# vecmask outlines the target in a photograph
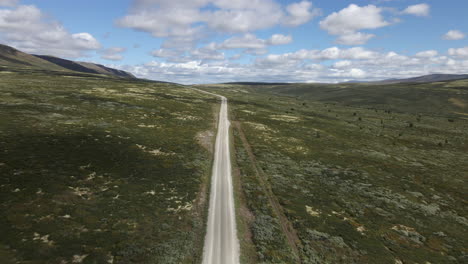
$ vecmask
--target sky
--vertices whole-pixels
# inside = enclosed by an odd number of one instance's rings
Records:
[[[141,78],[190,84],[241,81],[282,82],[326,82],[331,83],[355,80],[367,81],[418,76],[435,73],[468,74],[468,1],[464,0],[332,0],[99,0],[66,1],[62,0],[0,0],[0,42],[28,53],[56,56],[81,61],[87,61],[129,71]]]

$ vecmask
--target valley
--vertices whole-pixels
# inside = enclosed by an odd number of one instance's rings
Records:
[[[123,72],[121,76],[57,68],[19,52],[11,64],[0,68],[0,250],[1,263],[317,263],[466,263],[468,242],[464,236],[468,227],[468,212],[466,204],[468,160],[468,80],[445,75],[437,82],[346,83],[339,84],[263,83],[233,83],[191,86],[137,79]],[[35,62],[50,66],[49,70],[34,66]]]

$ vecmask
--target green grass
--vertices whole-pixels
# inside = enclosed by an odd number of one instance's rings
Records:
[[[97,75],[56,73],[27,70],[14,70],[1,73],[0,96],[0,263],[70,263],[81,258],[83,263],[166,263],[190,263],[199,261],[202,250],[206,205],[200,202],[200,192],[210,173],[211,153],[196,142],[201,132],[213,129],[213,107],[218,105],[217,99],[178,85],[103,78]]]
[[[468,159],[467,81],[455,81],[427,84],[405,84],[377,86],[366,84],[324,85],[220,85],[203,87],[228,97],[231,119],[236,124],[232,131],[234,166],[239,172],[235,181],[240,232],[245,263],[296,263],[298,258],[304,263],[462,263],[467,261],[468,208],[466,204]],[[195,263],[201,261],[212,154],[214,127],[213,110],[219,107],[217,99],[181,85],[109,78],[98,75],[9,68],[0,69],[0,263]],[[285,233],[290,224],[294,229]]]
[[[468,85],[459,81],[440,84],[418,85],[418,89],[408,88],[406,98],[401,92],[403,87],[358,86],[352,87],[366,91],[366,97],[350,89],[346,98],[330,100],[297,90],[308,85],[273,86],[269,89],[259,86],[220,85],[203,87],[229,97],[233,120],[240,123],[257,161],[257,167],[261,169],[290,222],[294,227],[300,240],[298,244],[302,263],[428,263],[464,263],[467,259],[468,212],[466,202],[468,161],[468,121],[454,112],[465,113],[467,108],[455,105],[446,98],[455,98],[464,102]],[[236,140],[237,163],[241,170],[244,191],[248,205],[256,220],[250,227],[260,260],[264,252],[271,252],[263,263],[292,263],[285,259],[291,256],[280,229],[276,229],[274,237],[266,236],[268,230],[274,229],[278,218],[272,213],[264,192],[255,179],[255,172],[249,167],[244,147]],[[438,108],[424,107],[422,101],[415,100],[421,90]],[[340,88],[335,86],[323,87],[316,85],[316,91],[324,92]],[[438,97],[442,87],[456,87]],[[263,222],[264,216],[270,217],[271,221]]]

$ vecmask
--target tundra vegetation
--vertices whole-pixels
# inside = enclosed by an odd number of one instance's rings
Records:
[[[47,72],[30,69],[0,69],[0,263],[191,263],[199,261],[203,243],[206,209],[206,184],[211,171],[211,148],[215,120],[213,112],[220,105],[216,98],[175,84],[119,79],[97,75],[66,72]]]
[[[281,84],[275,85],[253,84],[231,84],[207,85],[199,87],[224,95],[229,98],[237,164],[240,170],[239,179],[250,215],[244,222],[248,223],[256,253],[244,257],[248,263],[468,263],[468,214],[466,196],[468,192],[468,84],[466,80],[424,84],[402,84],[382,85],[360,84],[332,85]]]

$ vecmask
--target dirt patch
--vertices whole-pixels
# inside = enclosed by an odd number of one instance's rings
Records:
[[[211,153],[213,153],[214,145],[214,134],[213,130],[208,130],[199,133],[196,135],[196,139],[197,143],[201,145],[204,148]]]
[[[449,101],[449,102],[456,106],[461,108],[465,108],[467,105],[463,100],[455,98],[451,98],[447,100]]]
[[[214,106],[212,109],[213,116],[213,120],[211,128],[209,130],[203,131],[197,134],[195,138],[198,144],[199,144],[204,148],[210,152],[212,154],[214,153],[215,135],[215,131],[217,131],[218,122],[219,110],[219,106]]]

